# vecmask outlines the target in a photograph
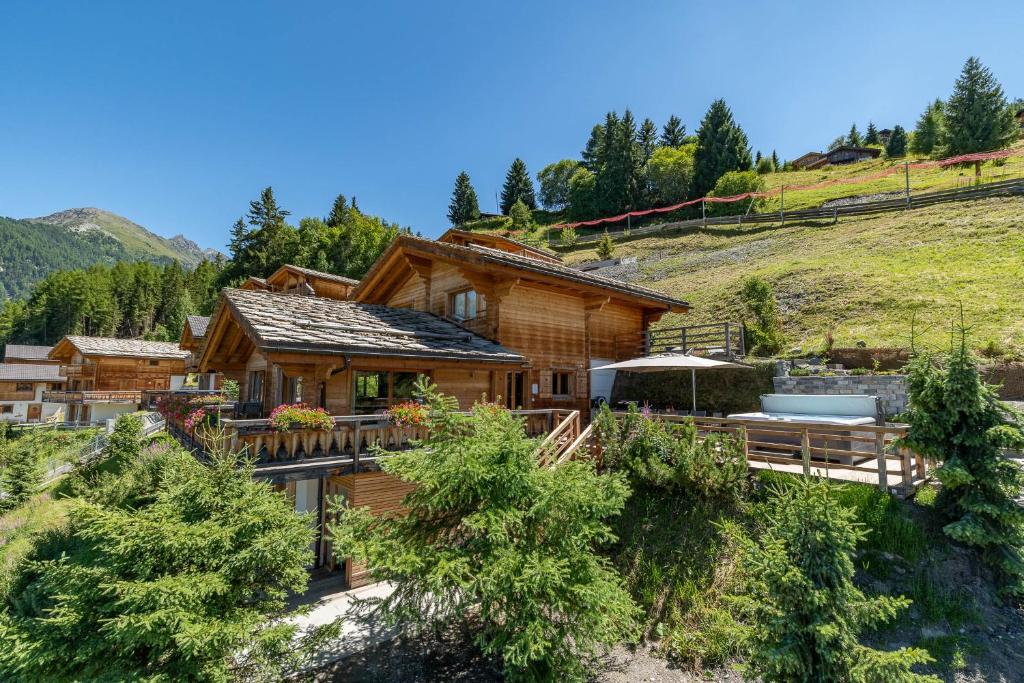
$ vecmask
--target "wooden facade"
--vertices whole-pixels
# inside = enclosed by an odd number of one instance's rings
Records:
[[[326,298],[345,300],[359,282],[350,278],[308,269],[292,265],[284,265],[267,278],[265,282],[268,290],[286,293],[306,294]]]

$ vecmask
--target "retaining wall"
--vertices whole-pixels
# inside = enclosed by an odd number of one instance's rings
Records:
[[[841,395],[868,394],[879,397],[885,414],[892,415],[905,411],[908,403],[906,375],[852,375],[850,376],[829,376],[775,377],[773,381],[775,393],[786,394],[818,394]]]

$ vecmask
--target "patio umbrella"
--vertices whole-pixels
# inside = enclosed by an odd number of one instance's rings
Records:
[[[691,384],[693,396],[693,411],[696,412],[696,374],[697,370],[724,368],[736,368],[753,369],[749,365],[726,361],[720,361],[687,354],[659,354],[615,363],[591,369],[591,371],[614,370],[622,370],[634,372],[655,372],[690,369],[691,373]]]

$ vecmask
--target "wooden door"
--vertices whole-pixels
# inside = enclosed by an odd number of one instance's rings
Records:
[[[28,422],[37,422],[41,419],[42,405],[37,403],[35,404],[29,404],[28,409],[27,416]]]

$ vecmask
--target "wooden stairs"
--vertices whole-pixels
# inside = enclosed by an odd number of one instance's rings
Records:
[[[580,413],[577,409],[568,413],[562,420],[544,439],[538,447],[535,453],[539,467],[555,467],[571,460],[594,457],[593,439],[594,435],[593,423],[583,429]]]

